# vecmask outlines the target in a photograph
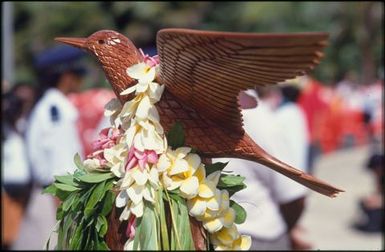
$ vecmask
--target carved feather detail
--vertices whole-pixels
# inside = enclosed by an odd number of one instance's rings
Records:
[[[315,66],[323,55],[321,51],[326,45],[326,41],[329,36],[325,33],[269,34],[260,34],[217,32],[198,31],[185,29],[163,29],[157,33],[157,46],[160,59],[160,81],[165,84],[169,92],[204,116],[236,133],[243,133],[241,113],[238,107],[237,97],[240,91],[259,85],[272,85],[304,74]]]

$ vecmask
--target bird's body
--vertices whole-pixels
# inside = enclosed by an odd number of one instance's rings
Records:
[[[167,29],[159,32],[157,40],[160,60],[160,73],[156,81],[166,86],[161,100],[156,104],[160,117],[160,121],[166,132],[178,121],[182,123],[185,133],[186,145],[196,148],[203,157],[232,157],[246,159],[260,163],[322,194],[333,197],[342,190],[338,189],[276,159],[267,153],[260,147],[244,132],[237,97],[240,90],[253,87],[255,82],[259,85],[269,85],[297,76],[314,67],[322,56],[319,50],[325,46],[326,35],[322,33],[308,34],[251,35],[238,33],[205,32],[180,29]],[[88,50],[97,57],[115,93],[122,103],[132,98],[132,95],[121,96],[120,92],[137,83],[126,74],[127,68],[142,61],[143,57],[138,50],[129,39],[114,31],[98,31],[86,39],[70,38],[58,38],[59,41]],[[261,122],[268,127],[268,122]]]
[[[242,120],[237,98],[240,91],[258,85],[271,85],[303,74],[317,64],[322,56],[320,50],[325,46],[327,35],[323,33],[301,34],[253,34],[209,32],[180,29],[165,29],[158,32],[157,41],[160,63],[160,71],[156,81],[166,86],[162,98],[156,105],[160,118],[160,122],[166,132],[177,122],[182,123],[185,134],[185,144],[198,150],[203,158],[232,157],[254,161],[262,164],[322,194],[333,197],[341,190],[278,160],[263,150],[246,134],[242,127]],[[126,72],[127,68],[144,60],[143,56],[128,38],[114,31],[104,30],[95,33],[87,38],[57,38],[57,40],[89,51],[98,59],[116,95],[122,103],[132,99],[132,95],[121,96],[120,92],[137,83]],[[114,208],[109,217],[110,225],[105,239],[111,250],[122,250],[126,239],[124,227],[119,220],[118,209]],[[202,250],[206,248],[201,224],[191,219],[191,225],[196,249]],[[270,122],[261,122],[268,127]]]

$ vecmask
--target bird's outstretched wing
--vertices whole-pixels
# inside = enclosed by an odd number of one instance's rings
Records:
[[[184,29],[163,29],[157,33],[157,47],[160,60],[160,79],[169,91],[186,104],[217,123],[235,133],[243,133],[242,120],[237,98],[240,91],[259,85],[270,85],[302,75],[315,66],[323,55],[321,51],[326,45],[328,33],[260,34],[203,31]]]

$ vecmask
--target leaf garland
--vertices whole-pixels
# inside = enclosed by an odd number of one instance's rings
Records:
[[[180,122],[176,122],[170,130],[167,135],[167,141],[168,145],[175,149],[179,147],[183,147],[185,143],[185,137],[183,127],[181,123]]]
[[[111,212],[113,204],[115,200],[115,195],[112,191],[113,183],[115,180],[113,174],[109,172],[105,173],[94,172],[90,173],[86,172],[79,159],[79,155],[75,155],[74,161],[79,169],[72,175],[56,176],[53,184],[44,189],[43,193],[48,193],[58,197],[63,203],[57,208],[56,218],[60,223],[56,232],[58,233],[58,241],[56,249],[61,250],[106,250],[109,248],[103,239],[107,232],[108,225],[106,216]]]

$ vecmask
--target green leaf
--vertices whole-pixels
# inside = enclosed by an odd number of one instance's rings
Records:
[[[82,176],[88,173],[84,170],[77,169],[74,173],[74,175],[73,173],[74,178],[78,180],[80,176]]]
[[[244,208],[232,200],[230,200],[230,207],[234,209],[236,213],[236,216],[234,222],[237,224],[241,224],[245,222],[247,214]]]
[[[243,182],[245,178],[241,176],[237,175],[232,175],[222,174],[219,181],[217,186],[219,190],[220,189],[226,189],[229,193],[229,195],[230,197],[237,192],[245,188],[246,188],[246,186]]]
[[[162,189],[158,189],[160,190],[157,190],[157,210],[159,214],[159,220],[161,240],[161,245],[162,243],[161,249],[164,250],[170,250],[169,245],[168,229],[166,219],[165,212],[165,208],[164,204],[163,195],[164,194]]]
[[[184,202],[184,199],[180,197],[180,192],[179,188],[177,189],[175,189],[169,192],[168,192],[169,197],[176,201],[179,201]]]
[[[114,174],[110,173],[88,173],[88,174],[81,176],[78,179],[83,182],[88,183],[98,183],[108,179],[114,177]]]
[[[205,167],[206,171],[206,175],[208,175],[214,172],[219,170],[223,170],[228,163],[229,162],[224,163],[220,162],[215,162],[217,163],[210,164],[206,164]]]
[[[98,243],[96,249],[99,250],[109,250],[108,246],[107,245],[104,241],[102,241]]]
[[[179,196],[175,195],[172,198],[165,190],[167,197],[168,195],[170,210],[172,227],[171,232],[171,239],[170,250],[193,250],[195,249],[193,241],[191,232],[189,216],[186,201]]]
[[[184,132],[182,124],[180,122],[176,122],[167,134],[167,139],[168,145],[172,147],[174,149],[184,146],[185,140]]]
[[[63,191],[73,192],[74,191],[80,190],[80,188],[77,188],[77,187],[65,184],[58,183],[54,183],[54,184],[56,187],[57,188]]]
[[[136,234],[134,238],[133,250],[141,250],[140,245],[140,235],[138,235],[142,233],[142,223],[143,217],[141,217],[136,219],[136,230],[135,234]]]
[[[97,202],[101,201],[104,196],[105,192],[105,181],[99,183],[95,188],[92,193],[86,205],[86,210],[89,209],[94,209],[95,206]]]
[[[57,189],[55,196],[56,196],[62,201],[63,201],[73,192],[68,191],[64,191]]]
[[[223,188],[218,188],[221,189],[226,189],[229,193],[229,195],[230,197],[236,193],[246,188],[247,186],[245,184],[241,184],[241,185],[229,187]]]
[[[65,175],[63,176],[55,176],[56,181],[60,182],[64,184],[70,185],[76,187],[79,185],[74,181],[74,176],[72,175]]]
[[[79,194],[77,194],[73,201],[71,205],[71,211],[77,212],[81,206],[80,203],[80,199]]]
[[[55,196],[56,195],[56,191],[57,189],[54,183],[45,188],[44,189],[42,192],[43,194],[46,193],[50,194]]]
[[[62,206],[64,212],[68,211],[69,209],[72,205],[77,196],[76,193],[71,193],[68,198],[67,197],[65,201],[63,201]]]
[[[77,250],[80,249],[81,242],[84,238],[83,237],[83,220],[77,227],[75,231],[74,236],[70,238],[69,247],[69,249],[73,250]]]
[[[92,242],[91,238],[92,232],[90,229],[91,228],[86,228],[86,230],[83,229],[84,235],[83,233],[83,238],[81,242],[80,248],[78,249],[87,250],[91,250]]]
[[[74,162],[78,169],[85,171],[86,170],[85,167],[82,162],[80,157],[79,153],[76,153],[74,157]]]
[[[158,237],[157,233],[159,229],[158,228],[156,224],[156,216],[154,211],[154,207],[152,204],[145,202],[144,206],[144,210],[141,222],[141,229],[140,233],[135,234],[139,236],[140,248],[142,250],[159,250],[160,248],[157,237]]]
[[[63,213],[64,215],[62,205],[61,205],[57,208],[56,213],[56,220],[58,220],[58,221],[62,219],[63,217]]]
[[[177,206],[177,210],[176,221],[178,227],[179,235],[180,246],[182,246],[178,249],[185,250],[194,250],[195,248],[193,240],[190,226],[190,222],[187,205],[185,200],[181,200],[175,202]]]
[[[115,196],[117,196],[111,191],[107,191],[106,195],[103,202],[104,202],[103,207],[101,211],[101,214],[105,216],[109,214],[112,209],[115,200]]]
[[[218,188],[225,188],[229,187],[242,185],[244,180],[246,178],[238,175],[226,175],[222,174],[219,180],[218,184]]]
[[[71,213],[62,221],[63,225],[62,226],[62,231],[60,232],[62,236],[61,242],[63,249],[68,247],[68,245],[66,244],[70,236],[71,237],[72,237],[74,230],[76,226],[76,219],[75,214]]]
[[[108,225],[106,217],[102,215],[99,215],[97,219],[96,227],[95,225],[97,231],[99,234],[99,236],[103,238],[104,236],[107,232]]]

